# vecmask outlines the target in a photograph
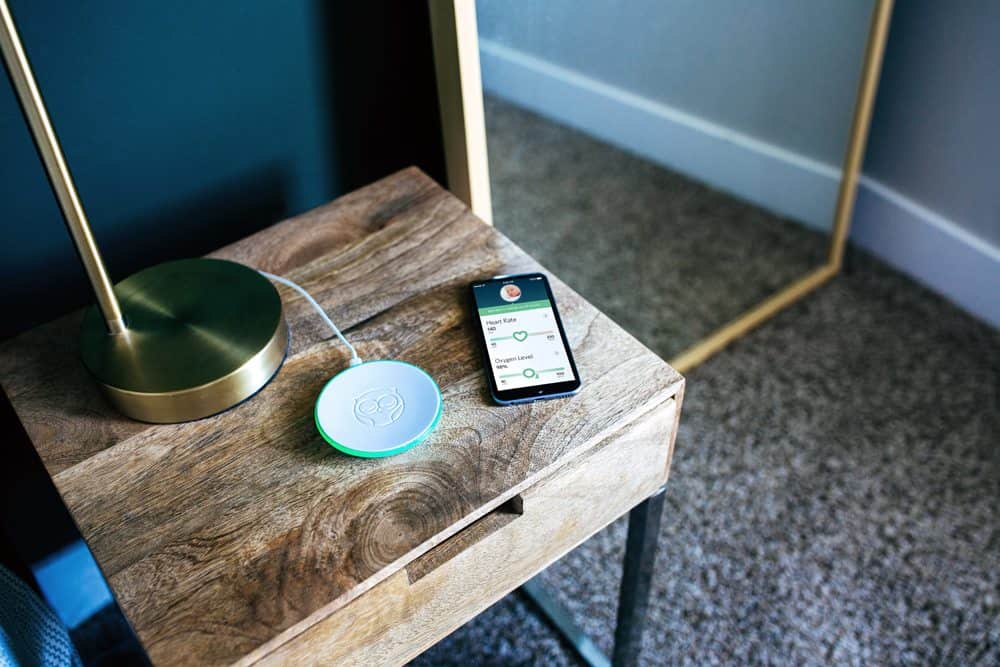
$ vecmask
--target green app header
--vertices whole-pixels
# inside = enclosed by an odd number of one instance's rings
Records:
[[[541,300],[533,300],[479,308],[478,312],[480,316],[487,316],[504,314],[521,311],[543,308],[551,308],[551,302],[546,298]]]

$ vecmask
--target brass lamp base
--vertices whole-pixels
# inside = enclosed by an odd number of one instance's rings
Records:
[[[213,259],[186,259],[157,265],[136,273],[115,286],[114,292],[120,303],[126,326],[124,333],[109,335],[105,319],[96,307],[89,308],[84,317],[81,333],[81,349],[84,364],[102,386],[112,404],[126,416],[146,422],[171,423],[193,420],[215,414],[244,401],[266,385],[283,363],[289,341],[280,296],[269,280],[250,268],[229,261]]]

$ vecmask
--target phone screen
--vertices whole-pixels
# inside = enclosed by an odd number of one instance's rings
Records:
[[[579,379],[547,280],[542,274],[526,274],[473,283],[472,288],[495,397],[502,402],[533,399],[574,392],[579,386]]]

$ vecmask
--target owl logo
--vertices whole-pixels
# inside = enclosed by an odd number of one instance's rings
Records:
[[[367,390],[355,398],[354,409],[354,415],[357,421],[369,427],[386,427],[397,421],[403,413],[405,406],[403,398],[395,387],[389,388],[382,387]]]

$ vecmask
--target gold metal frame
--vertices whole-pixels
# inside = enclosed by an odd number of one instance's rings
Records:
[[[447,175],[450,190],[467,204],[477,216],[492,225],[492,213],[479,53],[478,33],[474,0],[428,0]]]
[[[474,0],[429,0],[441,116],[450,189],[471,207],[474,213],[489,223],[492,219],[489,203],[489,170],[485,141],[485,129]],[[671,365],[681,372],[687,372],[783,309],[799,300],[839,273],[854,207],[859,173],[863,158],[894,0],[875,0],[847,150],[844,161],[827,261],[752,308],[670,360]]]

